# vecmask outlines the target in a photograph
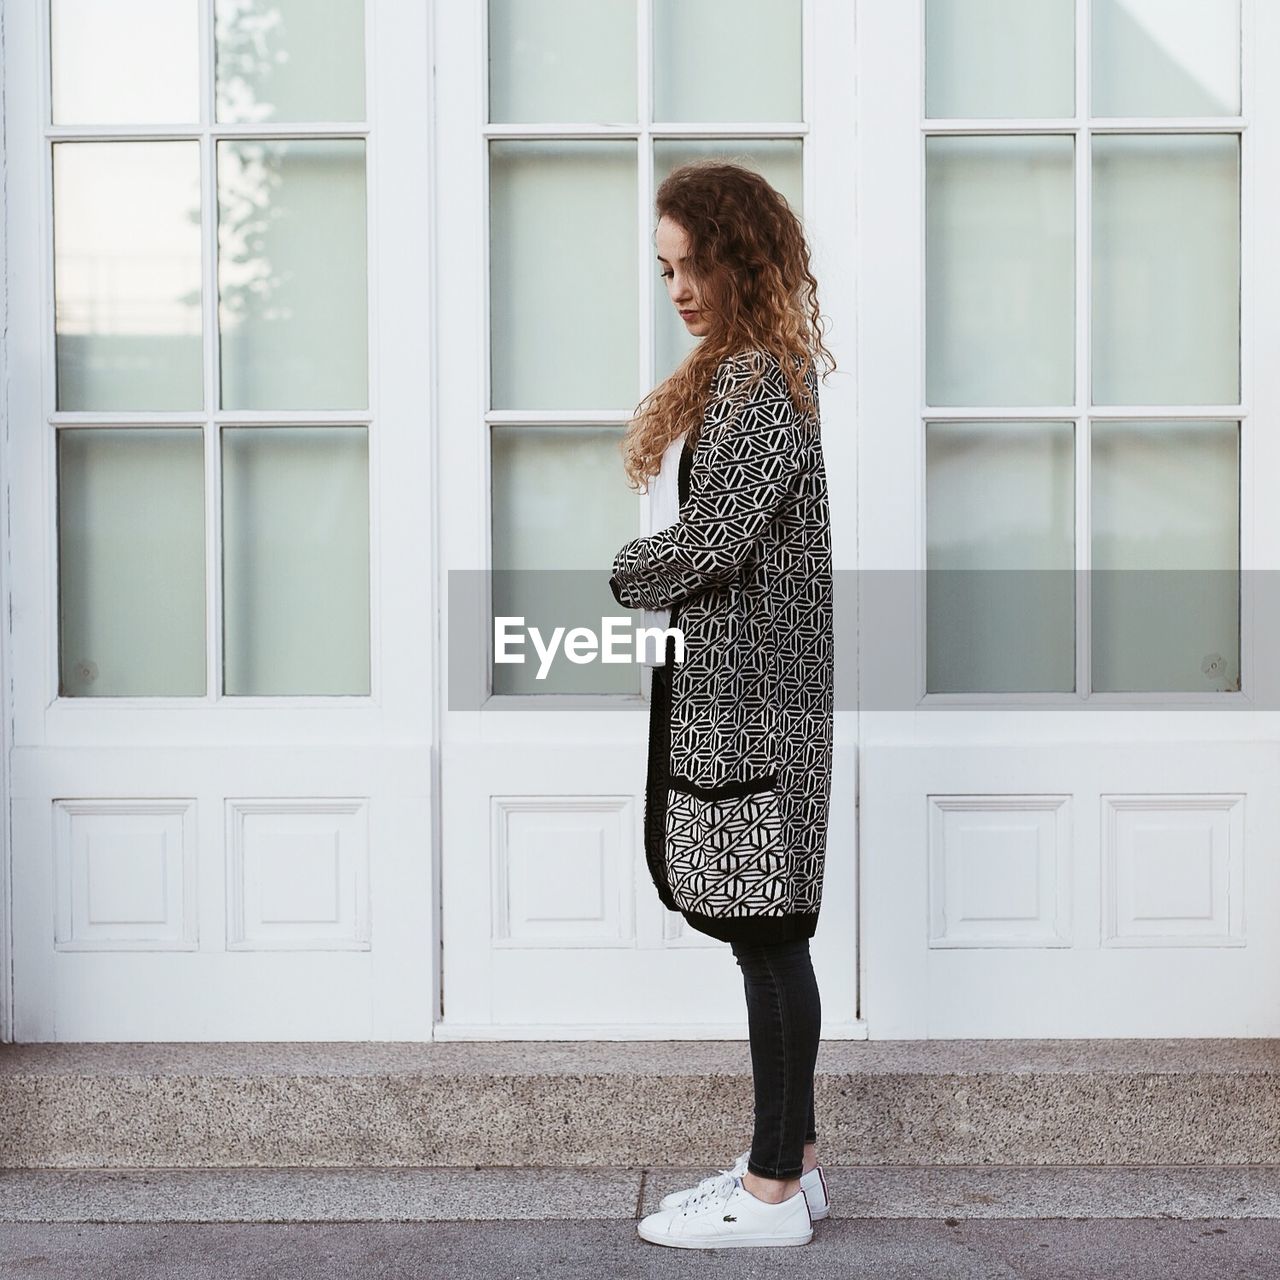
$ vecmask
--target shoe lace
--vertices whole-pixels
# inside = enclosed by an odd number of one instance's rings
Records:
[[[710,1200],[727,1198],[733,1191],[739,1179],[731,1170],[724,1170],[705,1179],[691,1192],[682,1205],[682,1212],[686,1214],[699,1210]]]

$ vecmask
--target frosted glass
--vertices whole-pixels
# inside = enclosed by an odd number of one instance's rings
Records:
[[[1092,684],[1098,692],[1209,691],[1239,688],[1239,424],[1235,421],[1147,421],[1094,423],[1092,427]]]
[[[623,427],[502,426],[492,428],[493,616],[522,616],[548,638],[556,627],[585,626],[599,634],[602,616],[630,617],[633,625],[640,625],[640,613],[619,607],[608,587],[609,567],[619,546],[640,534],[638,500],[627,487],[618,446]],[[639,667],[632,663],[575,665],[559,655],[542,680],[536,678],[539,665],[532,645],[525,641],[525,663],[494,663],[494,694],[639,692]]]
[[[199,428],[64,428],[57,432],[57,484],[60,695],[65,696],[202,696],[206,692],[204,482],[202,433]]]
[[[662,122],[798,122],[802,120],[802,0],[653,0],[653,119]]]
[[[1074,689],[1074,454],[1072,422],[990,422],[926,423],[927,621],[927,692],[1067,692]]]
[[[636,0],[489,0],[489,98],[491,122],[572,122],[601,124],[637,122]]]
[[[370,694],[369,514],[367,429],[360,427],[235,427],[222,429],[222,487],[225,693],[236,695]]]
[[[926,398],[930,405],[1071,405],[1074,401],[1074,242],[1073,141],[1069,136],[934,136],[926,139]]]
[[[1092,0],[1092,113],[1096,116],[1205,116],[1238,114],[1240,107],[1240,0]]]
[[[222,407],[230,409],[365,409],[368,404],[368,338],[365,143],[359,139],[218,142],[218,267]]]
[[[925,96],[927,117],[1014,117],[1035,118],[1074,116],[1074,70],[1075,14],[1072,0],[925,0]]]
[[[676,167],[692,159],[713,156],[743,164],[761,173],[786,199],[797,215],[803,218],[802,144],[800,140],[707,140],[658,141],[654,142],[654,187]],[[655,236],[650,232],[650,258],[655,278],[655,385],[671,373],[699,339],[689,333],[667,296],[667,282],[661,278]]]
[[[50,0],[52,120],[54,124],[193,123],[199,121],[199,0]]]
[[[56,142],[53,147],[53,209],[57,406],[59,410],[197,410],[203,407],[199,143],[195,142]]]
[[[1093,296],[1092,301],[1093,403],[1098,404],[1231,404],[1239,400],[1240,210],[1239,142],[1235,134],[1098,136],[1093,139]]]
[[[224,122],[299,121],[363,121],[365,114],[364,0],[215,0],[216,94],[217,119]]]
[[[637,171],[635,142],[495,141],[490,143],[491,245],[491,367],[493,408],[546,409],[590,408],[630,411],[640,399],[638,359],[638,284],[636,274]]]

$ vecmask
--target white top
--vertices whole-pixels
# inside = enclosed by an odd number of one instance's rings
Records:
[[[658,474],[650,479],[648,487],[650,535],[679,522],[678,472],[685,439],[683,433],[670,443],[664,452]],[[647,638],[638,647],[640,661],[644,666],[663,666],[665,642],[661,637]],[[664,628],[670,624],[671,609],[642,610],[642,626]]]

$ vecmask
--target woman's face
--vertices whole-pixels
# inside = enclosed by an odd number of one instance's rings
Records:
[[[691,334],[700,338],[710,331],[711,325],[702,310],[702,299],[685,272],[685,260],[688,246],[686,233],[680,225],[663,216],[659,220],[656,230],[656,238],[658,262],[671,301]]]

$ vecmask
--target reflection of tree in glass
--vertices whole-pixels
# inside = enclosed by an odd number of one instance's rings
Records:
[[[272,197],[283,184],[282,172],[290,142],[271,140],[228,140],[217,143],[218,196],[219,308],[220,327],[224,333],[236,323],[251,314],[260,319],[279,319],[284,314],[271,306],[273,298],[290,277],[289,271],[273,271],[266,251],[268,224],[287,216],[287,208]]]
[[[272,386],[292,404],[306,385],[319,400],[343,393],[320,389],[326,377],[365,383],[365,341],[346,350],[336,330],[331,332],[332,360],[319,353],[305,326],[324,326],[326,307],[367,307],[362,253],[334,262],[333,244],[364,248],[364,139],[336,137],[304,123],[334,105],[357,117],[363,112],[363,5],[349,0],[215,0],[217,140],[215,145],[219,371],[223,407],[265,406]],[[352,402],[362,402],[363,392],[352,390]],[[335,39],[335,31],[352,35],[351,40]],[[278,137],[277,127],[298,137]]]
[[[260,122],[274,116],[276,108],[274,94],[265,94],[260,100],[254,90],[269,84],[272,67],[288,61],[287,30],[283,14],[279,8],[265,5],[261,0],[215,0],[216,112],[219,121]]]
[[[284,281],[272,271],[266,252],[268,221],[280,218],[286,212],[271,197],[282,181],[281,171],[287,143],[264,140],[227,140],[217,143],[217,204],[219,323],[224,333],[252,311],[262,318],[274,318],[270,302]],[[215,0],[216,116],[221,121],[261,122],[275,115],[274,94],[262,92],[270,84],[272,68],[288,60],[286,24],[281,10],[260,0]]]

